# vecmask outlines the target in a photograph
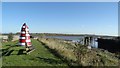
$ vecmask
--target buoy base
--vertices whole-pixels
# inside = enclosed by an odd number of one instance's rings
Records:
[[[26,54],[28,54],[35,50],[36,49],[32,46],[30,47],[26,47]]]
[[[35,49],[31,50],[26,51],[26,54],[30,54],[31,52],[35,50]]]

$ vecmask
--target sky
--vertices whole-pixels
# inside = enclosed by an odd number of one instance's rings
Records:
[[[118,36],[120,36],[120,19],[118,19]],[[118,4],[119,8],[118,6],[118,11],[120,11],[120,1]],[[120,18],[120,13],[118,13],[118,18]]]
[[[25,23],[27,24],[29,28],[31,33],[35,32],[40,33],[60,33],[77,34],[89,34],[106,35],[110,35],[114,36],[118,35],[118,3],[116,2],[3,2],[2,5],[2,33],[6,33],[13,32],[13,33],[20,32],[22,24]]]
[[[0,1],[0,34],[2,31],[2,3]]]
[[[32,2],[118,2],[120,0],[0,0],[3,2],[29,2],[27,1]]]

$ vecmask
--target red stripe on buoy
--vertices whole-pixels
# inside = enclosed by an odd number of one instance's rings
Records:
[[[23,43],[27,40],[24,39],[20,39],[19,42]]]

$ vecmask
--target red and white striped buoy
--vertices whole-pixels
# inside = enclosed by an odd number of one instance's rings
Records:
[[[27,27],[26,23],[24,23],[21,29],[21,32],[19,41],[19,45],[28,47],[32,46],[31,43],[29,31],[28,25]]]

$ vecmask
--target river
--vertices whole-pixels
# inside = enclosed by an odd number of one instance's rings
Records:
[[[55,38],[67,40],[70,40],[74,42],[78,42],[82,40],[84,37],[85,36],[46,36],[46,38]],[[94,40],[97,40],[97,38],[94,39],[92,39],[92,41],[90,45],[95,48],[98,48],[98,42]],[[82,43],[81,42],[81,44],[82,44]]]

